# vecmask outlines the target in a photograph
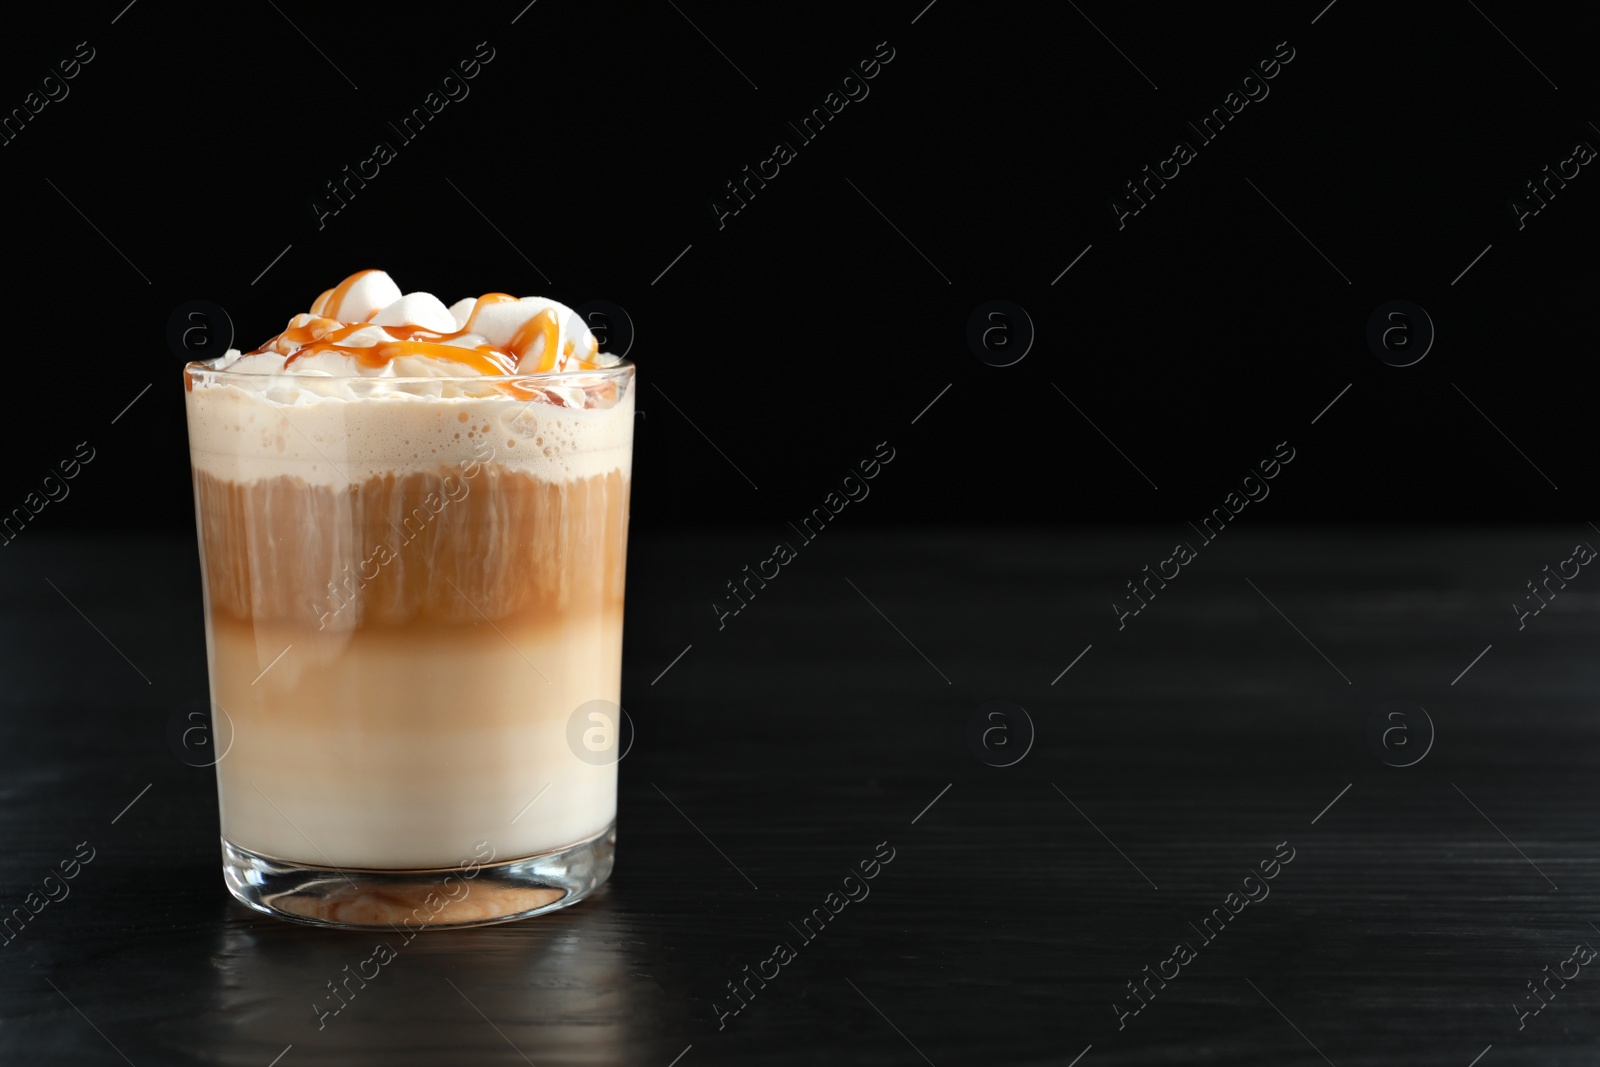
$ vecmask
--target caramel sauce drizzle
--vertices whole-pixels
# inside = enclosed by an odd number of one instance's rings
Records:
[[[354,284],[363,277],[374,272],[373,270],[363,270],[349,276],[333,289],[324,291],[312,305],[311,314],[319,316],[326,315],[337,309]]]
[[[526,373],[599,369],[593,360],[598,348],[592,337],[587,353],[575,358],[575,342],[569,339],[558,353],[560,326],[553,309],[546,308],[523,325],[504,348],[482,343],[472,348],[446,343],[474,332],[480,310],[488,306],[517,302],[517,298],[503,293],[489,293],[478,298],[462,329],[444,334],[413,325],[380,327],[396,339],[369,347],[350,346],[339,343],[369,325],[375,311],[360,323],[345,323],[331,316],[357,281],[373,271],[359,271],[323,293],[312,304],[310,317],[299,326],[290,326],[247,355],[275,352],[286,356],[285,369],[299,359],[332,352],[351,358],[364,368],[382,368],[398,358],[410,356],[434,358],[470,367],[481,374],[493,376],[516,375],[523,359],[538,350],[536,365]],[[510,391],[533,398],[535,393],[513,383]]]

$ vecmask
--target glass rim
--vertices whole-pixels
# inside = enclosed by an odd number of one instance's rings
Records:
[[[340,380],[354,383],[413,384],[443,383],[456,384],[473,383],[484,384],[527,383],[552,385],[591,380],[595,377],[610,378],[632,377],[637,367],[631,360],[623,359],[613,365],[588,369],[559,371],[541,371],[501,375],[472,374],[467,375],[408,376],[346,375],[308,375],[291,372],[275,372],[267,373],[231,370],[214,366],[215,360],[192,360],[184,366],[185,375],[193,375],[233,382],[294,382]]]

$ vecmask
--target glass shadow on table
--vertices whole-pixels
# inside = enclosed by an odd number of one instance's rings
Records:
[[[618,1063],[680,1050],[663,1032],[684,1030],[685,1004],[667,994],[657,974],[662,961],[646,942],[626,937],[613,886],[572,908],[518,922],[461,930],[346,932],[300,926],[252,914],[234,903],[224,906],[213,941],[208,1009],[167,1036],[175,1052],[264,1067],[291,1044],[294,1064],[373,1062],[392,1064],[453,1062]]]

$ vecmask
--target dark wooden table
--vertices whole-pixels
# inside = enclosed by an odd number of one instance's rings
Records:
[[[31,915],[0,949],[0,1062],[111,1064],[679,1064],[1329,1064],[1502,1065],[1594,1062],[1600,985],[1573,946],[1600,943],[1600,707],[1600,578],[1581,573],[1521,629],[1510,603],[1592,529],[1492,532],[1243,529],[1210,544],[1122,630],[1110,605],[1182,532],[872,534],[830,529],[719,632],[710,604],[726,580],[767,553],[773,532],[636,540],[631,567],[625,698],[638,738],[622,767],[619,861],[611,884],[583,905],[522,924],[420,935],[319,1029],[316,1004],[385,937],[300,928],[234,905],[220,882],[213,772],[182,763],[170,726],[206,689],[193,544],[180,541],[18,539],[0,559],[4,717],[0,717],[0,905]],[[989,767],[969,744],[969,718],[991,699],[1025,707],[1037,734],[1020,763]],[[845,887],[870,894],[847,904],[808,942],[796,927]],[[845,875],[890,848],[894,856],[862,890]],[[751,982],[742,1011],[727,986],[763,968],[775,978]],[[1528,985],[1561,970],[1539,1014]],[[1265,860],[1274,879],[1245,881]],[[1003,737],[1027,732],[1013,713]]]

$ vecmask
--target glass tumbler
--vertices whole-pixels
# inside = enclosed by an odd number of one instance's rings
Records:
[[[571,904],[600,886],[612,871],[619,750],[622,620],[634,397],[634,366],[508,377],[390,378],[238,373],[194,362],[184,372],[200,551],[225,882],[236,899],[262,912],[317,925],[409,929],[467,926],[522,918]]]

